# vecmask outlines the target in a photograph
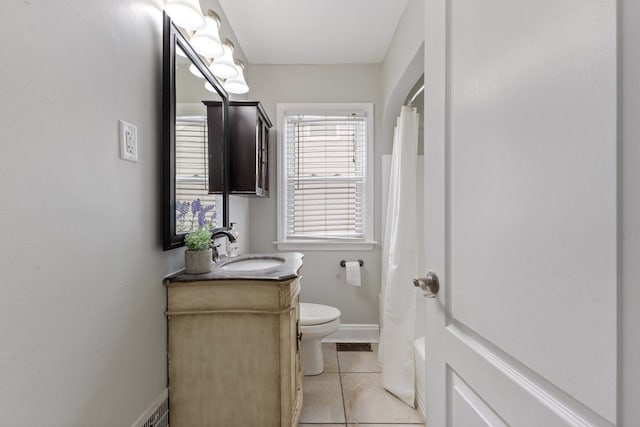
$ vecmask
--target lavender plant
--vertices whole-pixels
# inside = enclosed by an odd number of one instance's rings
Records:
[[[199,198],[198,198],[190,202],[188,201],[182,201],[176,200],[176,232],[179,233],[189,232],[198,228],[208,227],[215,228],[216,212],[212,211],[214,209],[214,205],[204,205]]]

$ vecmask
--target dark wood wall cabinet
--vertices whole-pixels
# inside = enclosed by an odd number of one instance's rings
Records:
[[[265,197],[269,197],[269,134],[272,124],[259,101],[229,101],[229,107],[228,130],[229,134],[227,163],[228,167],[229,193],[240,195],[253,195]],[[218,115],[218,109],[222,108],[221,103],[215,102],[206,102],[208,109],[208,115]],[[210,140],[210,152],[220,152],[216,144],[221,144],[220,140]],[[213,182],[211,190],[216,190]]]

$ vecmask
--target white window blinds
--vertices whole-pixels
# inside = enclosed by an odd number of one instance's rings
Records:
[[[286,238],[360,239],[364,238],[367,158],[366,151],[367,126],[365,113],[344,113],[287,115],[285,120],[286,126]]]
[[[176,121],[176,218],[176,234],[182,234],[207,225],[217,227],[219,223],[216,210],[220,205],[219,196],[208,194],[208,147],[207,124],[206,116],[177,116]]]

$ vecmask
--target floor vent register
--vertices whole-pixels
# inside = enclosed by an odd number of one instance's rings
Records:
[[[369,352],[373,351],[371,343],[336,343],[336,347],[337,351],[369,351]]]

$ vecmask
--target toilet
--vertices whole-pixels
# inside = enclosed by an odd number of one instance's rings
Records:
[[[338,331],[340,326],[340,317],[341,313],[337,308],[320,304],[306,303],[300,303],[300,329],[302,334],[301,351],[301,357],[302,367],[305,375],[317,375],[322,373],[324,369],[321,340],[327,336]]]

